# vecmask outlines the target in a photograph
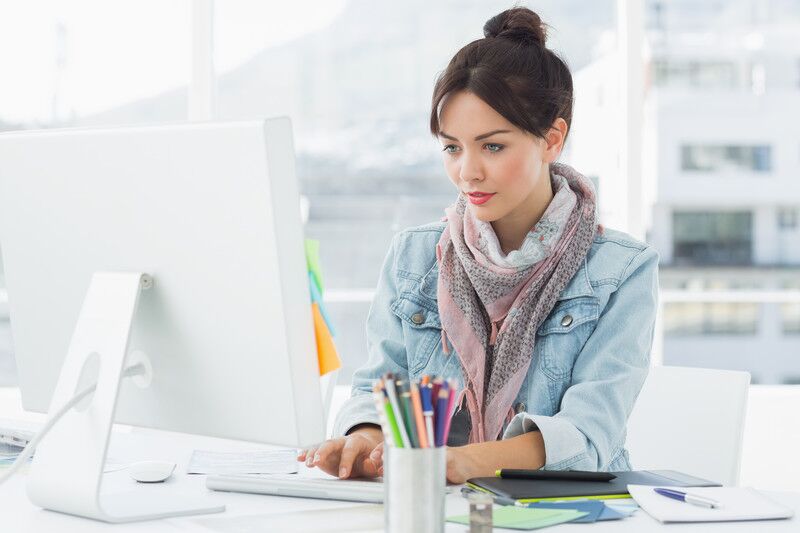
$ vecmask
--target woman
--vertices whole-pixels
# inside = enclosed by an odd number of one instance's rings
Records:
[[[353,394],[337,416],[334,438],[301,453],[297,458],[340,478],[381,476],[383,439],[371,394],[373,381],[388,371],[415,377],[427,374],[456,379],[462,392],[452,423],[447,456],[447,480],[459,484],[472,477],[492,475],[499,468],[602,470],[628,470],[631,466],[624,446],[626,421],[647,373],[657,304],[657,254],[646,245],[621,232],[600,228],[596,221],[595,194],[589,180],[567,165],[556,163],[568,134],[572,113],[572,80],[567,66],[545,46],[545,28],[537,14],[525,8],[513,8],[491,18],[484,27],[485,37],[466,45],[453,58],[435,85],[430,120],[431,132],[442,141],[445,170],[460,194],[443,221],[403,231],[395,236],[385,262],[368,320],[369,361],[353,377]]]

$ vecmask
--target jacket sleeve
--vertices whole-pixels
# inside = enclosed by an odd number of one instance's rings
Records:
[[[372,395],[372,387],[375,380],[387,372],[407,374],[407,357],[401,321],[390,309],[398,294],[396,268],[398,240],[402,238],[402,232],[394,237],[384,262],[373,301],[369,311],[366,328],[368,351],[368,359],[365,365],[354,372],[351,397],[345,402],[337,415],[333,430],[333,436],[343,436],[354,426],[364,423],[380,424]]]
[[[544,440],[546,459],[544,469],[558,470],[571,469],[593,471],[606,470],[624,450],[626,422],[648,372],[657,309],[658,279],[658,254],[650,247],[639,252],[631,261],[622,276],[617,290],[612,293],[592,333],[577,357],[573,368],[571,384],[563,396],[559,412],[552,416],[534,415],[522,412],[516,415],[509,424],[504,434],[504,439],[535,430],[540,431]]]

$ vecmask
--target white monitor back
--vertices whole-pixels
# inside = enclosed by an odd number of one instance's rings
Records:
[[[324,439],[324,421],[303,243],[291,126],[288,117],[257,121],[9,133],[0,135],[0,245],[4,258],[13,339],[24,408],[46,412],[92,273],[99,271],[146,272],[154,277],[154,289],[142,292],[128,347],[147,353],[153,364],[153,384],[142,390],[128,380],[121,387],[116,422],[186,432],[301,447]]]

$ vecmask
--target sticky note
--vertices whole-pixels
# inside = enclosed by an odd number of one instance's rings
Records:
[[[318,304],[312,302],[312,310],[320,375],[324,375],[341,367],[341,361],[338,355],[333,339],[319,308]]]
[[[312,303],[317,303],[323,318],[332,336],[336,336],[336,332],[326,308],[322,300],[322,296],[318,289],[314,280],[313,279],[313,274],[309,271],[309,285]]]
[[[324,285],[319,262],[319,241],[312,239],[305,239],[305,252],[307,264],[307,269],[311,275],[315,283],[320,294],[324,293]]]

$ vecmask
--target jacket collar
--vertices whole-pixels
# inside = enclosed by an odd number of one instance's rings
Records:
[[[573,277],[558,297],[558,301],[584,296],[593,296],[594,292],[589,278],[586,258],[584,258],[579,268]]]

